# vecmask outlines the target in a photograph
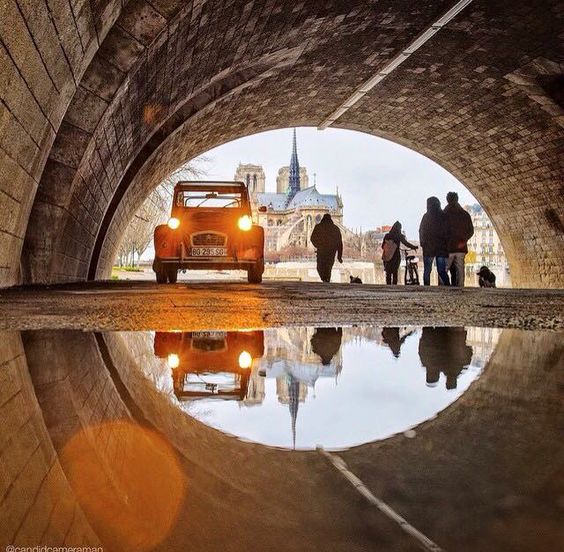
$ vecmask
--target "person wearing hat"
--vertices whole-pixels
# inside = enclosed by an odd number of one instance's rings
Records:
[[[494,273],[490,271],[487,266],[482,266],[478,272],[476,273],[479,277],[479,287],[494,288],[496,287],[496,277]]]
[[[442,209],[440,201],[437,197],[432,196],[427,199],[427,210],[421,221],[419,229],[420,244],[422,248],[424,261],[424,270],[423,277],[424,285],[430,286],[431,274],[433,263],[435,260],[438,274],[439,285],[449,286],[450,282],[447,270],[448,259],[449,255],[448,250],[448,233],[447,218]]]

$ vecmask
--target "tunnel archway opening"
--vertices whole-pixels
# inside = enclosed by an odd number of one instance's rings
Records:
[[[339,128],[319,132],[311,127],[299,127],[297,131],[297,148],[299,168],[299,194],[290,201],[288,197],[289,170],[292,147],[292,129],[282,128],[254,133],[219,145],[178,168],[157,187],[157,192],[146,188],[147,199],[141,195],[135,197],[140,210],[125,229],[127,246],[120,245],[119,265],[127,264],[128,251],[135,249],[135,228],[141,229],[138,241],[146,245],[151,241],[152,227],[147,222],[147,212],[154,212],[154,203],[160,203],[159,222],[166,222],[170,213],[173,186],[177,181],[194,179],[230,181],[235,180],[247,183],[253,206],[253,218],[265,229],[265,250],[269,279],[286,279],[317,280],[314,267],[315,250],[308,240],[312,230],[326,212],[331,214],[343,233],[346,263],[334,277],[339,281],[348,281],[349,274],[357,273],[365,283],[384,283],[380,248],[383,237],[395,220],[400,220],[408,240],[417,244],[419,240],[419,226],[428,196],[438,196],[445,207],[446,192],[455,191],[472,217],[476,233],[468,243],[469,251],[466,260],[467,284],[477,285],[476,271],[483,265],[489,266],[497,276],[498,287],[510,287],[509,267],[500,239],[491,220],[476,199],[456,177],[433,160],[418,152],[397,142],[371,134]],[[152,259],[152,244],[141,258],[146,267]],[[262,216],[257,210],[261,205],[268,211]],[[97,276],[108,277],[108,267]],[[437,274],[433,271],[432,283],[437,283]],[[110,242],[119,244],[119,239],[111,237]],[[161,199],[168,196],[168,204]],[[303,262],[301,269],[295,265]]]
[[[550,82],[558,82],[561,70],[558,60],[558,15],[555,5],[534,14],[528,5],[510,12],[476,0],[428,42],[417,40],[451,7],[443,1],[414,5],[387,5],[307,2],[295,13],[290,5],[246,4],[246,9],[229,11],[175,1],[154,9],[144,0],[135,0],[126,5],[114,1],[93,11],[88,32],[61,56],[59,39],[47,28],[49,41],[39,46],[21,20],[26,14],[12,11],[9,18],[20,25],[30,50],[47,65],[39,79],[12,39],[5,46],[13,55],[5,64],[17,85],[15,94],[6,98],[8,125],[16,139],[3,143],[2,174],[15,175],[16,194],[8,180],[2,206],[14,216],[5,217],[0,277],[7,286],[17,282],[19,272],[25,284],[94,280],[110,262],[117,244],[105,244],[109,226],[126,224],[119,211],[137,200],[130,190],[138,179],[157,182],[181,162],[225,141],[276,126],[323,125],[339,107],[347,105],[335,125],[388,137],[424,153],[458,176],[480,200],[503,239],[515,286],[559,287],[564,285],[561,211],[561,109]],[[368,91],[363,87],[404,52],[410,54],[401,67]],[[505,47],[489,48],[502,36]],[[521,11],[535,20],[534,30]],[[417,43],[417,52],[405,48]],[[202,36],[210,40],[203,49]]]

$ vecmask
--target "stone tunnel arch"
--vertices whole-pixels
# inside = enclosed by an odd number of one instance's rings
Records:
[[[203,142],[193,143],[190,139],[190,134],[197,134],[191,125],[192,121],[188,121],[184,127],[178,129],[178,136],[173,136],[159,147],[146,161],[123,192],[123,203],[116,203],[114,210],[107,213],[108,220],[107,231],[98,234],[99,246],[95,248],[89,268],[89,279],[108,279],[117,254],[121,238],[134,215],[151,192],[169,173],[198,156],[216,147],[248,136],[235,133],[233,138],[225,140],[220,144],[214,144],[202,150]],[[433,154],[420,144],[411,144],[397,137],[374,131],[369,133],[359,126],[355,131],[391,141],[423,156],[447,170],[445,166],[432,157]],[[464,184],[462,172],[455,166],[451,166],[451,173]],[[269,126],[264,130],[260,129],[250,134],[252,135],[288,127],[273,128]],[[206,119],[202,126],[211,127],[210,121]],[[156,162],[155,159],[166,159],[166,162]],[[352,130],[341,126],[340,130]],[[296,225],[294,224],[288,231],[292,230]],[[170,152],[164,153],[170,147]],[[448,162],[442,159],[443,164]]]
[[[302,3],[245,1],[116,0],[63,2],[55,10],[46,4],[12,0],[2,6],[1,68],[9,86],[0,89],[3,112],[0,154],[1,225],[0,284],[73,281],[101,275],[119,229],[138,200],[143,181],[152,182],[175,165],[226,140],[275,127],[317,125],[363,83],[454,3],[447,0],[384,2],[347,1]],[[516,285],[562,288],[564,281],[562,182],[563,110],[549,83],[562,76],[560,30],[562,14],[554,0],[532,5],[525,0],[516,1],[509,12],[503,3],[474,0],[466,10],[344,115],[336,126],[367,132],[398,141],[438,162],[461,180],[488,211],[504,243]]]

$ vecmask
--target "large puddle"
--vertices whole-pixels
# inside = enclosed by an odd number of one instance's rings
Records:
[[[330,328],[299,327],[225,332],[94,332],[47,330],[0,333],[0,488],[0,544],[87,543],[118,551],[178,550],[277,550],[294,534],[291,550],[407,549],[397,533],[380,536],[379,514],[351,490],[328,456],[314,452],[295,454],[287,450],[341,449],[338,455],[369,490],[446,550],[557,550],[561,541],[563,449],[562,369],[564,360],[563,333],[476,328],[364,327]],[[283,449],[247,445],[243,440]]]
[[[341,449],[384,438],[402,432],[408,437],[416,437],[416,426],[432,418],[459,398],[480,375],[497,343],[499,330],[488,328],[438,327],[403,327],[399,328],[361,327],[328,328],[292,327],[256,331],[156,332],[153,336],[154,360],[140,363],[164,393],[168,393],[181,409],[207,425],[244,440],[283,448],[311,449],[321,446],[330,449]]]

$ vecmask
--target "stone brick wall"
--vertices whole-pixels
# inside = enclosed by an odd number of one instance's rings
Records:
[[[20,546],[50,545],[55,546],[95,546],[100,542],[92,530],[74,496],[56,455],[32,386],[22,342],[18,332],[0,334],[2,345],[0,352],[0,440],[0,544],[2,548],[9,544]]]
[[[69,478],[70,484],[90,523],[105,544],[114,538],[112,529],[102,522],[98,511],[93,512],[90,502],[84,498],[89,484],[88,479],[95,477],[97,486],[94,492],[105,496],[108,508],[124,499],[115,489],[120,489],[120,469],[124,465],[125,451],[128,446],[127,437],[120,429],[118,422],[131,420],[130,415],[119,395],[104,365],[93,335],[80,332],[39,331],[25,333],[24,338],[25,353],[37,399],[45,420],[47,431],[64,471]],[[80,455],[74,455],[74,447],[80,450]],[[103,426],[111,428],[107,431],[100,431]],[[116,550],[125,548],[116,546]]]
[[[62,0],[58,2],[50,0],[8,0],[0,5],[0,71],[2,78],[0,91],[0,285],[9,285],[20,280],[20,256],[28,223],[29,214],[46,161],[64,115],[75,93],[77,85],[105,35],[111,27],[125,0],[99,0],[95,2]]]
[[[165,28],[169,19],[177,13],[183,3],[179,0],[162,0],[149,3],[144,0],[129,0],[108,32],[83,76],[62,121],[42,175],[27,232],[24,271],[25,281],[48,281],[52,278],[63,279],[70,266],[78,267],[81,255],[87,255],[80,234],[96,235],[96,224],[105,209],[91,190],[91,181],[84,182],[84,167],[94,166],[97,171],[119,178],[120,165],[100,164],[100,153],[105,161],[121,148],[119,129],[113,126],[103,128],[94,136],[95,131],[121,86],[127,87],[126,77],[150,44]],[[78,222],[82,231],[78,235],[65,229],[68,217]],[[70,191],[81,182],[86,187],[71,205]],[[63,239],[67,244],[69,254],[62,256],[57,241]],[[111,194],[102,190],[102,195],[107,201]],[[45,223],[49,225],[49,232],[45,232]]]
[[[287,125],[317,125],[371,75],[450,5],[449,0],[378,2],[317,0],[299,3],[250,0],[180,2],[176,0],[85,1],[9,0],[2,5],[0,67],[8,85],[0,89],[2,120],[0,136],[0,283],[70,281],[105,275],[123,229],[139,202],[163,175],[191,157],[225,141],[254,132]],[[506,3],[477,0],[342,118],[337,124],[395,140],[431,157],[456,175],[476,196],[491,217],[502,240],[516,285],[550,287],[564,286],[562,167],[558,155],[564,145],[561,107],[546,80],[562,75],[560,34],[562,11],[555,0],[539,3],[517,0],[508,11]],[[23,274],[18,275],[24,235]]]

